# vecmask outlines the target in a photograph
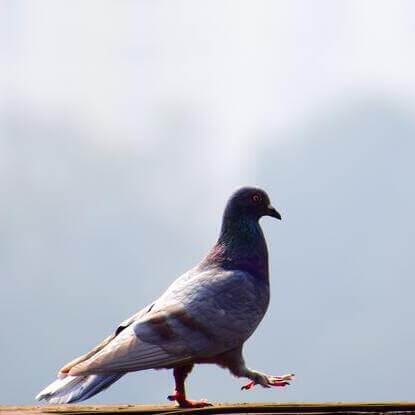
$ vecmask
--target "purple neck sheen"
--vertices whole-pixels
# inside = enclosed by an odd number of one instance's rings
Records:
[[[225,269],[233,269],[248,272],[259,279],[267,281],[269,277],[268,266],[268,253],[265,239],[257,218],[249,216],[229,216],[225,213],[222,224],[220,235],[218,240],[202,263],[202,265],[209,266],[220,266]]]

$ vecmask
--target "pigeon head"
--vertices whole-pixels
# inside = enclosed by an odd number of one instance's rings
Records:
[[[232,195],[228,201],[225,211],[225,217],[229,218],[236,217],[247,217],[259,219],[263,216],[270,216],[275,218],[281,220],[281,215],[271,204],[270,199],[266,192],[260,188],[252,187],[244,187],[239,189],[234,193]]]
[[[259,224],[259,219],[264,216],[270,216],[281,220],[281,216],[271,204],[269,197],[265,191],[259,188],[253,187],[242,187],[232,194],[227,203],[224,213],[219,239],[201,265],[204,266],[220,266],[225,269],[232,269],[247,272],[252,275],[263,281],[268,281],[268,253],[265,239],[261,228]]]

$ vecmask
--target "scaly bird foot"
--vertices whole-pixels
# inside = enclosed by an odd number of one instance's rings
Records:
[[[185,395],[179,392],[175,391],[173,395],[169,395],[167,398],[168,400],[177,402],[179,407],[184,408],[200,408],[209,406],[213,405],[206,400],[207,399],[197,400],[188,400],[185,396]]]
[[[279,376],[270,376],[266,375],[266,382],[264,383],[259,383],[264,387],[269,387],[273,386],[278,387],[283,387],[290,384],[288,381],[293,379],[295,375],[293,374],[285,374],[287,375]],[[259,382],[251,381],[245,385],[241,386],[241,390],[249,390]]]

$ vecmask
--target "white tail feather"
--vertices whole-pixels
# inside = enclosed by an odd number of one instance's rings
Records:
[[[65,378],[56,380],[40,392],[35,398],[39,401],[43,399],[52,404],[62,404],[82,401],[89,398],[108,387],[113,383],[123,376],[123,374],[100,374],[98,375],[76,376],[66,376]]]

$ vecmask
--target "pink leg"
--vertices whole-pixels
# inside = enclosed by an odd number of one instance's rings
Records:
[[[174,394],[168,396],[168,399],[172,401],[176,401],[179,405],[179,407],[184,408],[200,408],[208,406],[213,406],[208,401],[204,399],[200,400],[188,400],[185,396],[185,395],[175,390]]]
[[[185,379],[192,369],[193,365],[188,365],[180,367],[174,369],[175,386],[175,390],[173,394],[168,396],[168,399],[172,401],[176,401],[180,407],[185,408],[199,408],[208,406],[212,405],[206,400],[201,400],[197,401],[193,400],[187,400],[185,392]]]
[[[286,374],[288,375],[278,376],[269,376],[268,378],[268,382],[266,385],[262,385],[262,386],[267,387],[275,386],[276,387],[283,387],[290,384],[287,380],[291,380],[294,378],[294,374]],[[241,386],[241,390],[248,390],[250,389],[257,384],[255,381],[251,381],[245,385]]]

